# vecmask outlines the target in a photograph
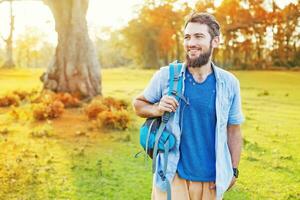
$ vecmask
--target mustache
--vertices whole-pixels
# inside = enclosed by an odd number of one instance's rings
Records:
[[[202,50],[202,48],[201,47],[193,46],[188,46],[187,49],[188,51],[193,50]]]

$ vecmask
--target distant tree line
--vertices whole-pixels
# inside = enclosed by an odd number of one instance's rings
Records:
[[[171,60],[183,60],[184,54],[182,46],[183,42],[183,27],[186,16],[193,11],[205,12],[209,12],[213,14],[221,24],[222,38],[222,44],[215,53],[215,61],[222,66],[241,69],[268,69],[276,67],[293,67],[300,66],[300,8],[299,3],[295,4],[290,4],[281,9],[278,6],[274,1],[252,0],[223,0],[221,4],[216,7],[213,0],[208,0],[198,1],[194,9],[187,4],[181,4],[176,0],[166,0],[162,1],[146,0],[137,13],[137,17],[131,20],[126,27],[112,34],[110,40],[99,43],[103,45],[108,43],[115,46],[113,56],[105,56],[108,60],[115,59],[116,62],[114,66],[126,65],[132,63],[144,68],[156,68],[163,65],[167,65]],[[103,66],[111,67],[104,58],[102,60]]]

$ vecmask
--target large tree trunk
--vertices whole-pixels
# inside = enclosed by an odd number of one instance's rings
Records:
[[[46,72],[41,78],[44,83],[44,88],[59,92],[79,93],[85,97],[92,97],[96,95],[101,95],[101,83],[100,66],[96,55],[95,48],[90,39],[88,33],[86,18],[86,14],[88,7],[88,0],[43,0],[48,5],[52,12],[54,17],[56,26],[55,28],[58,35],[58,42],[53,59]]]
[[[14,68],[15,66],[13,59],[13,40],[14,22],[14,17],[12,11],[12,0],[10,2],[10,31],[9,35],[6,40],[5,38],[4,40],[6,44],[6,60],[2,67],[7,68]]]

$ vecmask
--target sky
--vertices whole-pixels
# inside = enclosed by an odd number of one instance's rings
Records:
[[[87,15],[88,26],[90,30],[90,34],[94,33],[99,32],[101,27],[105,27],[109,26],[115,28],[123,26],[134,16],[134,9],[137,5],[141,4],[142,0],[132,0],[128,1],[116,0],[90,0],[89,7]],[[41,1],[27,1],[26,2],[22,1],[16,2],[13,3],[13,12],[15,16],[15,33],[17,38],[22,32],[30,27],[38,27],[38,29],[42,30],[49,39],[52,42],[56,41],[55,25],[53,17],[51,12],[49,8]],[[0,36],[7,37],[9,30],[9,2],[5,2],[0,4]]]
[[[126,25],[128,21],[134,17],[135,11],[144,0],[90,0],[87,18],[89,33],[92,39],[97,36],[101,36],[101,28],[106,27],[111,27],[113,30]],[[44,37],[46,37],[48,41],[55,44],[57,39],[54,20],[50,9],[41,1],[33,1],[27,0],[25,1],[17,1],[13,3],[13,13],[15,16],[15,38],[17,38],[26,30],[32,30],[29,28],[35,27],[43,33]],[[9,32],[9,2],[0,3],[0,37],[6,38]],[[278,4],[282,7],[290,2],[297,2],[297,0],[277,0]],[[180,0],[183,2],[187,2],[192,6],[197,0]],[[0,39],[0,48],[3,47],[3,41]],[[216,0],[216,4],[220,4],[221,0]]]

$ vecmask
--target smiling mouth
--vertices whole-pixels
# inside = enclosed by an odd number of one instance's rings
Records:
[[[188,52],[190,54],[195,54],[201,52],[201,50],[199,49],[189,49]]]
[[[201,51],[203,49],[201,48],[188,48],[188,51]]]

